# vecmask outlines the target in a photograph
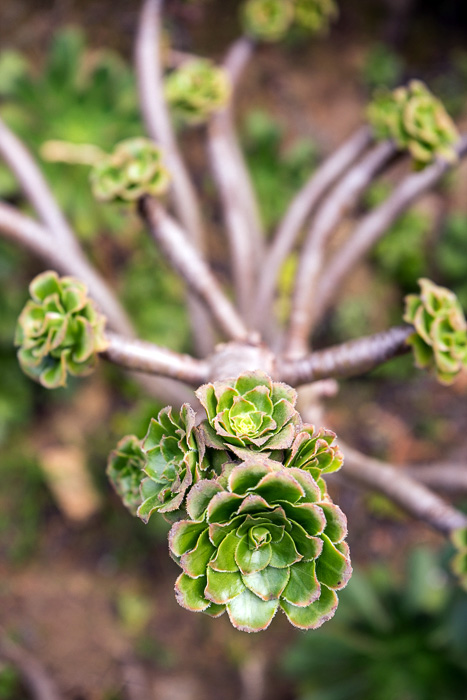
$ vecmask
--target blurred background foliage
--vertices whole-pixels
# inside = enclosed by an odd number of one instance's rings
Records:
[[[405,565],[405,552],[425,537],[425,531],[403,521],[406,540],[400,548],[400,514],[382,499],[367,497],[368,514],[357,496],[347,496],[355,558],[365,563],[368,532],[381,527],[388,543],[378,566],[361,566],[343,593],[338,617],[316,632],[291,636],[281,625],[257,642],[233,634],[219,621],[215,629],[171,607],[173,570],[167,560],[164,523],[154,519],[147,527],[123,511],[110,489],[103,469],[107,454],[123,433],[144,435],[150,418],[160,408],[116,368],[102,365],[98,376],[50,393],[21,375],[12,345],[16,319],[26,299],[29,280],[41,270],[30,256],[0,240],[0,451],[0,566],[16,573],[29,565],[61,562],[117,579],[118,589],[109,598],[121,634],[132,641],[134,655],[161,673],[182,674],[191,654],[198,660],[198,675],[212,680],[215,671],[234,697],[239,697],[238,679],[261,648],[282,666],[268,678],[268,697],[303,700],[433,700],[464,700],[467,683],[467,599],[457,588],[444,567],[449,553],[436,554],[438,539],[430,540],[431,549],[415,549]],[[90,21],[91,41],[76,27],[57,26],[42,33],[50,38],[36,53],[11,47],[0,52],[0,114],[36,155],[59,201],[93,259],[117,290],[141,336],[180,351],[192,350],[182,285],[157,253],[131,208],[95,203],[88,184],[89,165],[78,163],[74,146],[85,144],[109,152],[118,140],[142,134],[129,48],[137,10],[119,2],[101,7],[100,34]],[[318,344],[341,341],[400,322],[403,295],[416,289],[416,279],[425,274],[453,289],[467,310],[467,208],[458,192],[466,177],[454,173],[436,195],[435,207],[419,206],[401,216],[356,274],[356,280],[318,334]],[[334,75],[347,59],[352,71],[351,83],[359,121],[370,93],[380,85],[392,87],[414,75],[425,77],[456,118],[464,120],[467,91],[467,57],[453,20],[448,40],[437,43],[439,15],[448,16],[454,4],[427,2],[416,26],[404,17],[394,31],[389,1],[358,6],[342,1],[342,24],[325,54],[325,39],[312,55]],[[327,153],[342,140],[342,126],[335,140],[321,138],[333,101],[319,123],[320,97],[304,107],[302,126],[284,74],[311,59],[307,47],[300,40],[261,52],[247,95],[257,97],[240,104],[239,129],[264,223],[270,235],[292,198]],[[462,395],[457,402],[443,388],[437,396],[430,379],[416,378],[410,358],[399,358],[362,381],[352,380],[330,407],[340,428],[388,459],[404,444],[409,458],[424,458],[427,442],[434,453],[462,433]],[[42,465],[43,436],[64,443],[70,435],[87,456],[85,460],[101,505],[92,518],[78,525],[64,518]],[[172,2],[171,30],[182,48],[217,54],[235,33],[237,1],[195,3]],[[0,698],[17,700],[29,697],[13,667],[0,665]],[[282,270],[277,310],[284,319],[296,269],[296,256],[292,254]],[[376,183],[361,204],[361,214],[380,204],[391,193],[397,175]],[[0,163],[0,197],[28,209],[14,178]],[[207,184],[194,135],[183,137],[200,189]],[[214,223],[211,231],[219,274],[226,269],[220,227]],[[96,403],[103,416],[90,426],[81,426],[82,407]],[[122,700],[127,697],[120,689],[100,690],[92,698]],[[25,23],[34,9],[20,3],[14,8]],[[311,64],[294,90],[306,94]],[[144,592],[127,584],[130,576],[149,582]],[[172,634],[168,629],[165,607],[181,626]],[[110,37],[114,49],[97,47],[96,35]],[[210,11],[218,18],[218,33],[206,29]],[[350,80],[344,72],[332,89],[345,91]],[[200,666],[196,648],[209,660]],[[414,383],[413,396],[407,393],[407,380]],[[394,565],[380,563],[396,553]],[[123,32],[115,31],[120,12]],[[13,633],[24,628],[12,621]],[[437,46],[427,58],[427,47]]]

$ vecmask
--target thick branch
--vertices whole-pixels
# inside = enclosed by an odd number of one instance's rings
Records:
[[[365,486],[380,492],[392,500],[413,516],[423,521],[443,534],[448,535],[456,529],[467,527],[467,516],[444,501],[426,487],[408,475],[401,469],[362,454],[347,445],[343,445],[341,440],[341,446],[345,457],[343,475]]]
[[[256,323],[262,325],[270,313],[276,283],[282,265],[293,248],[306,220],[328,188],[332,185],[363,152],[369,145],[371,141],[371,132],[368,127],[364,127],[359,130],[334,153],[325,160],[294,198],[277,230],[273,241],[264,258],[257,291],[254,318]]]
[[[388,230],[401,214],[426,192],[435,186],[446,172],[450,169],[451,165],[444,161],[439,160],[422,171],[408,175],[385,202],[366,216],[358,225],[349,239],[338,251],[330,261],[318,287],[310,309],[313,314],[315,323],[319,321],[341,288],[343,282],[359,261]],[[464,157],[467,153],[467,135],[460,140],[457,150],[459,157]]]
[[[307,356],[294,360],[285,359],[278,362],[278,375],[281,380],[294,386],[298,386],[322,379],[347,377],[362,374],[375,368],[392,358],[410,351],[410,347],[406,342],[407,338],[414,332],[412,326],[397,326],[387,331],[354,340],[319,351],[314,352]]]
[[[140,104],[143,117],[148,134],[163,147],[166,162],[171,174],[172,182],[171,194],[177,215],[191,240],[203,252],[206,244],[199,203],[176,140],[164,94],[160,36],[162,0],[145,0],[141,11],[135,49],[135,58]],[[214,345],[213,334],[205,312],[196,301],[188,299],[188,307],[192,321],[193,331],[197,348],[202,355],[208,354]]]
[[[438,490],[448,491],[458,495],[467,493],[467,465],[444,464],[440,463],[439,464],[421,465],[406,467],[405,470],[409,475],[429,486]]]
[[[196,249],[189,241],[180,227],[163,209],[156,200],[147,196],[140,199],[140,207],[141,213],[147,223],[154,238],[171,264],[184,280],[195,295],[202,300],[218,326],[231,340],[245,340],[248,336],[248,331],[233,306],[224,293],[209,267]]]
[[[299,356],[305,353],[308,343],[308,337],[312,323],[313,303],[318,277],[323,264],[325,245],[330,236],[376,175],[395,154],[396,148],[392,142],[386,141],[375,146],[361,162],[357,163],[329,194],[319,209],[307,235],[301,256],[295,286],[286,349],[289,356]]]
[[[80,256],[71,255],[55,242],[44,227],[7,204],[0,202],[0,230],[6,239],[20,245],[32,253],[44,262],[46,266],[55,270],[61,274],[74,276],[86,283],[90,294],[108,319],[110,326],[122,334],[132,337],[136,334],[131,323],[115,297],[97,271],[84,259]],[[153,377],[140,377],[139,381],[146,391],[163,401],[173,402],[179,405],[192,399],[192,393],[177,383],[170,380],[164,380]]]
[[[163,376],[179,380],[196,388],[209,380],[209,368],[207,362],[195,359],[189,355],[184,355],[176,353],[167,349],[145,341],[129,339],[113,333],[107,333],[106,337],[109,343],[107,350],[102,354],[106,359],[127,369]]]

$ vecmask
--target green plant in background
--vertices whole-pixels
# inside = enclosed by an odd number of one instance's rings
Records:
[[[441,287],[426,279],[421,279],[419,282],[421,290],[420,294],[407,296],[404,320],[414,325],[416,332],[407,340],[413,347],[417,365],[422,368],[433,368],[439,381],[447,384],[451,383],[463,367],[467,366],[467,323],[462,309],[456,296],[448,289]]]
[[[467,527],[454,532],[452,536],[452,541],[456,550],[456,553],[452,561],[452,569],[458,578],[461,585],[466,592],[467,590]]]
[[[467,216],[461,212],[454,212],[446,217],[440,239],[437,244],[436,264],[439,273],[450,289],[452,289],[458,298],[463,308],[467,308],[467,277],[466,273],[467,247]]]
[[[37,74],[20,54],[10,51],[0,54],[0,115],[38,156],[44,154],[41,165],[59,202],[80,235],[89,237],[102,229],[124,230],[130,223],[113,208],[96,204],[88,185],[88,167],[75,162],[94,160],[100,149],[107,152],[120,140],[141,134],[142,127],[137,104],[135,80],[127,64],[115,52],[87,50],[82,32],[75,29],[66,29],[58,32],[52,41],[43,70]],[[0,165],[0,197],[11,197],[18,192],[17,183],[7,169]]]
[[[338,15],[338,9],[334,0],[294,0],[294,14],[297,27],[313,34],[318,33],[322,33],[328,31],[330,23],[336,19]]]
[[[296,393],[289,385],[273,382],[263,371],[246,372],[235,379],[214,382],[198,388],[197,395],[207,413],[207,419],[197,428],[195,412],[186,404],[179,416],[174,416],[170,407],[163,409],[152,421],[142,444],[130,435],[110,454],[108,474],[125,503],[146,522],[154,511],[176,521],[169,534],[169,544],[172,554],[183,570],[176,584],[176,599],[185,608],[217,617],[227,609],[232,625],[243,631],[256,632],[267,628],[278,609],[282,609],[292,624],[303,629],[317,628],[333,615],[339,602],[335,591],[345,587],[351,573],[348,545],[344,541],[347,532],[346,517],[329,497],[323,475],[340,469],[343,460],[331,431],[304,426],[295,407]]]
[[[355,571],[348,587],[341,595],[339,616],[314,634],[302,635],[286,653],[284,661],[284,672],[299,682],[299,700],[359,700],[364,697],[373,700],[392,700],[403,698],[414,700],[464,700],[467,669],[467,599],[452,587],[436,555],[427,549],[413,550],[408,562],[406,578],[402,581],[386,568],[375,566],[366,573]]]
[[[450,162],[455,162],[457,157],[454,147],[459,138],[458,131],[443,105],[428,89],[422,82],[413,80],[405,87],[398,88],[392,92],[385,90],[377,91],[368,109],[368,117],[377,139],[394,139],[399,149],[409,151],[417,167],[421,169],[438,157]]]
[[[229,99],[231,91],[230,81],[224,69],[215,65],[212,61],[205,59],[194,59],[188,61],[170,73],[165,79],[165,95],[168,103],[177,119],[182,123],[193,126],[203,124],[209,119],[210,115],[225,106]]]
[[[362,77],[365,84],[370,90],[380,87],[392,88],[399,83],[402,77],[404,66],[403,59],[387,45],[382,43],[377,43],[370,48],[365,57],[365,61],[362,70]]]
[[[19,318],[14,343],[19,346],[18,359],[24,372],[47,388],[55,388],[66,385],[67,375],[83,376],[92,371],[96,363],[98,353],[106,349],[107,345],[104,335],[105,318],[96,309],[93,302],[87,297],[86,285],[70,277],[58,277],[57,273],[48,271],[37,276],[31,283],[29,288],[32,300],[28,301]]]
[[[315,168],[318,156],[315,144],[309,138],[297,139],[286,148],[282,147],[283,131],[276,121],[263,111],[256,110],[250,112],[246,117],[243,129],[243,138],[245,145],[248,164],[259,201],[262,218],[268,230],[274,226],[284,214],[288,204],[298,189],[304,184]]]
[[[112,153],[98,161],[93,167],[90,177],[94,196],[100,201],[134,202],[144,195],[161,196],[167,192],[170,182],[170,175],[164,164],[160,148],[148,139],[139,137],[125,140],[117,144]]]
[[[313,35],[326,32],[331,22],[337,18],[338,11],[334,0],[247,0],[242,9],[243,21],[245,32],[253,38],[263,41],[270,42],[281,40],[287,36],[291,30]]]

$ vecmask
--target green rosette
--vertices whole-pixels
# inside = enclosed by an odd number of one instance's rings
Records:
[[[15,345],[20,346],[18,357],[22,369],[28,376],[47,388],[56,388],[66,385],[68,374],[79,376],[87,375],[94,369],[97,359],[97,353],[104,351],[108,345],[104,335],[105,317],[99,313],[87,295],[87,288],[83,283],[71,277],[60,277],[53,270],[39,274],[31,283],[29,289],[32,299],[27,302],[18,319],[15,337]]]
[[[330,23],[337,18],[338,12],[337,6],[333,0],[294,0],[294,13],[296,25],[302,29],[313,34],[324,33],[328,31]]]
[[[134,202],[144,195],[161,196],[167,192],[170,184],[170,175],[164,163],[161,149],[151,140],[144,138],[132,138],[120,142],[111,154],[96,163],[91,172],[90,179],[94,196],[101,201]]]
[[[414,80],[406,87],[400,87],[392,92],[385,90],[378,91],[368,109],[368,117],[377,139],[393,139],[400,150],[408,150],[414,159],[417,168],[421,169],[438,158],[454,163],[458,160],[454,146],[459,139],[459,134],[455,125],[442,104],[428,89],[424,83]]]
[[[207,59],[194,59],[184,63],[178,68],[174,70],[166,77],[164,85],[166,98],[174,114],[182,123],[193,126],[205,123],[213,113],[224,107],[230,98],[231,90],[230,80],[225,70]]]
[[[439,381],[445,384],[450,384],[463,367],[467,366],[467,323],[461,306],[455,294],[446,288],[437,285],[427,279],[420,279],[419,283],[421,290],[420,295],[407,295],[404,320],[414,326],[416,332],[406,341],[413,346],[416,363],[418,367],[433,369]]]
[[[285,468],[279,463],[257,454],[248,462],[237,465],[226,465],[223,475],[216,480],[201,480],[191,491],[187,500],[187,512],[191,520],[181,520],[173,526],[169,534],[169,544],[172,555],[183,570],[175,585],[176,597],[180,605],[190,610],[218,616],[226,610],[234,627],[245,632],[258,632],[268,627],[277,611],[281,609],[293,625],[302,629],[315,629],[334,615],[338,602],[336,591],[344,587],[352,574],[348,548],[344,540],[347,532],[346,519],[341,510],[327,499],[322,498],[320,489],[310,473],[293,467]]]
[[[280,450],[289,448],[301,426],[301,419],[295,408],[297,397],[295,390],[286,384],[274,382],[266,373],[259,371],[245,373],[236,378],[219,381],[204,385],[195,392],[206,411],[207,419],[199,426],[207,446],[222,450],[229,449],[241,458],[247,456],[249,451]]]
[[[322,497],[326,494],[327,490],[323,475],[334,473],[342,467],[343,461],[343,456],[335,441],[337,436],[333,431],[323,428],[316,429],[311,425],[304,425],[294,440],[289,450],[285,451],[283,458],[284,466],[301,469],[309,473],[320,487]]]
[[[107,473],[109,480],[125,506],[135,516],[142,502],[141,491],[141,484],[146,475],[143,470],[146,463],[146,458],[141,446],[141,441],[133,435],[127,435],[120,440],[116,447],[109,455],[107,466]]]
[[[243,22],[246,34],[261,41],[270,42],[282,40],[289,30],[294,20],[294,5],[293,0],[248,0],[243,7]]]

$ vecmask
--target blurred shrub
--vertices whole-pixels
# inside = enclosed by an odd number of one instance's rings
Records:
[[[434,554],[426,548],[412,551],[405,580],[399,581],[385,568],[375,567],[367,573],[355,572],[346,590],[341,593],[341,614],[317,632],[302,635],[286,654],[284,660],[285,672],[298,680],[300,700],[359,700],[364,697],[378,700],[464,700],[467,683],[467,597],[452,586]]]
[[[57,198],[81,236],[89,236],[103,228],[120,230],[129,223],[117,208],[96,203],[90,191],[87,165],[72,163],[81,158],[86,161],[86,150],[76,150],[76,145],[90,145],[105,151],[111,150],[116,142],[128,137],[141,135],[142,131],[138,110],[134,75],[130,68],[119,55],[108,50],[93,51],[86,47],[83,34],[78,29],[66,29],[58,32],[53,39],[42,70],[38,72],[18,53],[11,51],[0,54],[0,116],[31,149],[37,158],[44,152],[44,144],[50,141],[64,141],[61,148],[49,143],[45,152],[50,159],[55,149],[57,157],[70,162],[50,162],[42,159],[41,166]],[[14,197],[19,190],[12,174],[2,165],[0,169],[0,197]],[[70,144],[68,156],[66,144]]]
[[[440,239],[437,245],[436,263],[442,276],[443,281],[458,297],[461,304],[466,311],[467,308],[467,215],[460,212],[453,212],[447,216]]]
[[[404,70],[404,63],[402,58],[388,46],[382,43],[377,43],[370,48],[365,57],[365,61],[362,68],[362,79],[365,85],[372,91],[376,88],[383,86],[391,89],[401,82]]]
[[[258,195],[261,213],[265,226],[269,229],[277,223],[285,212],[288,204],[313,171],[317,163],[317,152],[315,144],[308,138],[295,139],[288,147],[283,147],[283,131],[279,124],[264,111],[254,110],[247,115],[243,129],[243,136],[248,164],[254,185]]]

